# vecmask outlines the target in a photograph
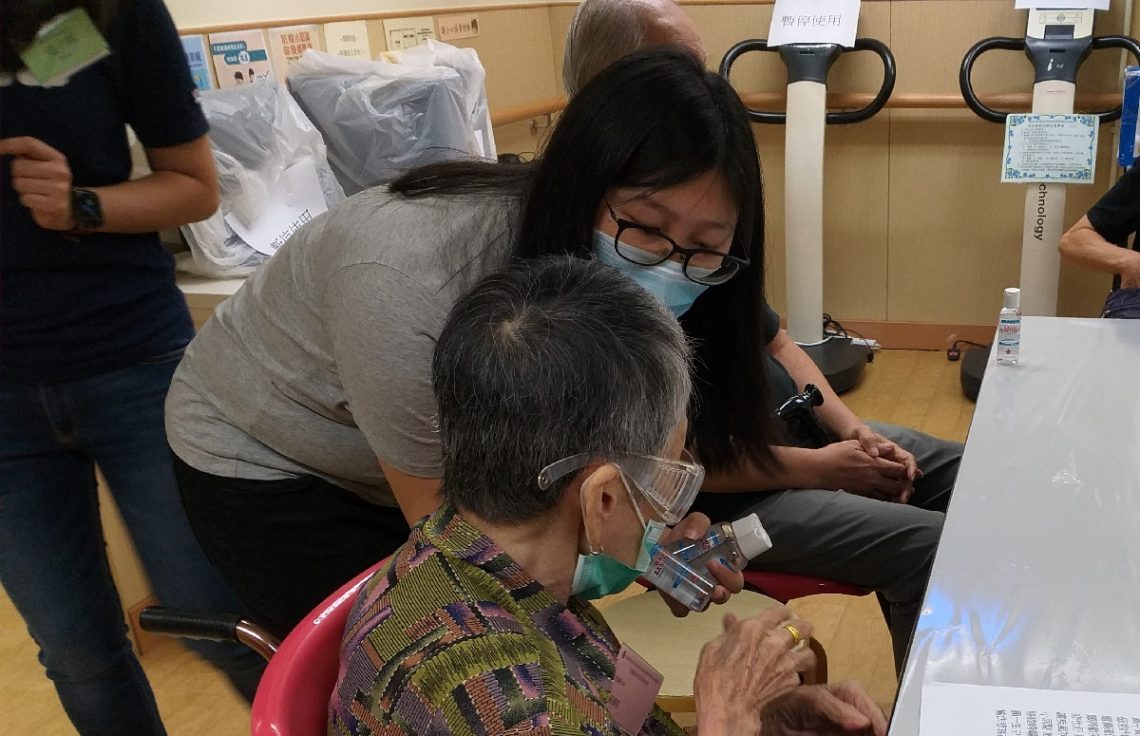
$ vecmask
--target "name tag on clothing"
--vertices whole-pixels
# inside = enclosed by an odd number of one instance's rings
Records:
[[[19,53],[21,59],[38,82],[45,86],[52,86],[66,81],[70,76],[109,55],[110,51],[106,41],[84,8],[75,8],[52,19],[41,28],[33,42]]]
[[[616,724],[625,732],[631,734],[639,733],[654,704],[663,682],[664,677],[628,646],[623,645],[619,651],[612,683],[611,695],[606,704],[607,709]]]

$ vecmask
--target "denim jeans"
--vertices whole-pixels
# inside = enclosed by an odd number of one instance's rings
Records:
[[[164,734],[152,691],[128,641],[121,606],[106,557],[96,489],[95,466],[100,468],[118,505],[157,596],[166,606],[240,613],[237,602],[194,538],[179,501],[163,420],[164,399],[179,355],[83,379],[54,385],[26,385],[0,381],[0,580],[40,649],[39,658],[73,724],[82,736],[123,736]],[[235,643],[186,642],[194,651],[223,670],[242,694],[251,699],[265,664],[255,653]]]

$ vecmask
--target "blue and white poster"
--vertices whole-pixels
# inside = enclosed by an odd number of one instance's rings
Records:
[[[208,91],[215,87],[212,76],[210,60],[204,38],[198,35],[181,36],[184,53],[196,88],[201,91]]]

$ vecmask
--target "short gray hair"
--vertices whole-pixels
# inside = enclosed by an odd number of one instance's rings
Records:
[[[583,0],[577,8],[569,26],[563,60],[563,79],[567,95],[575,95],[600,72],[615,61],[640,49],[646,40],[647,33],[644,21],[645,6],[637,0]]]
[[[614,268],[591,260],[559,256],[522,261],[484,279],[454,306],[439,337],[433,358],[432,379],[437,402],[444,471],[441,492],[450,503],[496,523],[520,523],[554,507],[570,478],[541,491],[536,480],[539,473],[548,464],[579,453],[660,455],[685,413],[691,390],[689,345],[681,326],[658,299]]]

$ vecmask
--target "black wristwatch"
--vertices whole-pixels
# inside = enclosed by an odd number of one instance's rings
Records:
[[[99,198],[95,192],[83,188],[73,187],[71,191],[71,213],[77,230],[96,230],[104,224],[103,215]]]

